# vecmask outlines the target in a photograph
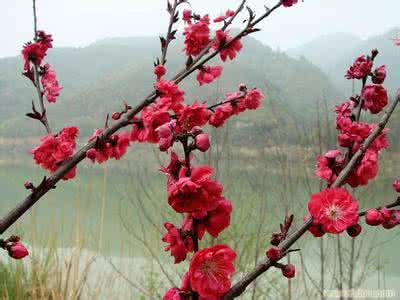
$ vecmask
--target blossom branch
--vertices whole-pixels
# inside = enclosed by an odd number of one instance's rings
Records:
[[[375,139],[383,130],[388,122],[400,100],[400,89],[397,93],[393,102],[389,108],[382,117],[377,127],[375,128],[364,142],[360,148],[353,156],[346,166],[341,172],[331,187],[338,187],[342,185],[359,160]],[[227,300],[233,299],[241,295],[249,285],[261,275],[273,266],[275,262],[267,258],[255,267],[255,269],[247,274],[234,285],[222,299]],[[312,218],[310,217],[295,231],[286,239],[279,244],[279,249],[284,253],[299,239],[300,239],[312,224],[313,222]],[[398,205],[399,198],[393,205]],[[361,213],[365,215],[365,212]]]
[[[20,203],[0,220],[0,234],[2,234],[23,215],[43,196],[48,192],[71,170],[83,160],[86,158],[86,152],[91,149],[96,147],[96,140],[92,140],[85,145],[59,167],[51,176],[47,178]],[[157,90],[153,90],[142,102],[128,111],[121,119],[117,121],[111,126],[107,128],[98,136],[98,140],[105,140],[120,129],[131,124],[131,120],[146,107],[154,103],[158,96]],[[208,53],[206,51],[198,56],[199,63],[177,74],[173,79],[174,83],[179,83],[186,78],[205,63],[216,57],[217,54],[221,52],[222,48],[220,48],[207,56],[202,60],[200,59]],[[254,26],[271,15],[276,9],[282,5],[280,2],[249,25]],[[252,33],[248,25],[244,30],[243,30],[226,45],[227,46],[235,40]],[[242,10],[242,4],[238,10]],[[209,50],[212,44],[210,43]]]
[[[43,92],[41,88],[40,79],[39,69],[37,64],[35,61],[33,64],[33,77],[34,83],[37,93],[39,103],[41,112],[37,112],[33,101],[32,104],[33,116],[27,113],[27,115],[34,119],[36,119],[40,121],[44,126],[48,134],[51,133],[51,129],[47,118],[45,104],[44,106]],[[34,30],[34,39],[35,43],[38,39],[37,26],[37,17],[36,4],[36,0],[31,0],[33,1],[33,5],[32,10],[33,8]]]

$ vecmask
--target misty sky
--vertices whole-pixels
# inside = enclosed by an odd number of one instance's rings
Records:
[[[106,37],[146,35],[158,35],[164,32],[166,27],[167,17],[164,8],[167,0],[37,0],[39,23],[39,28],[51,32],[55,38],[55,46],[84,46],[98,39]],[[307,0],[292,8],[282,9],[261,25],[263,31],[257,34],[256,38],[275,48],[285,49],[297,46],[318,36],[329,33],[346,32],[355,34],[363,38],[382,33],[392,27],[400,27],[400,0]],[[0,12],[0,57],[17,55],[22,44],[32,38],[32,25],[31,0],[3,0]],[[227,8],[234,8],[239,1],[225,0],[191,0],[192,8],[198,12],[210,12],[214,14],[218,14]],[[271,5],[278,1],[248,0],[249,5],[262,12],[264,3]]]

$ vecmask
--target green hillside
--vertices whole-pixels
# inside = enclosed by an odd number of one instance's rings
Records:
[[[55,48],[50,51],[48,59],[57,71],[60,81],[64,88],[56,105],[49,105],[48,113],[52,127],[59,128],[68,124],[75,124],[81,127],[82,135],[89,135],[95,127],[103,126],[106,113],[119,109],[124,100],[131,104],[137,103],[151,90],[154,79],[152,72],[152,63],[159,53],[158,39],[154,37],[134,37],[130,38],[112,38],[99,41],[85,48]],[[244,49],[235,61],[225,64],[222,78],[210,86],[200,88],[194,80],[188,80],[182,85],[187,93],[187,101],[200,100],[214,101],[226,92],[234,90],[239,83],[244,83],[251,87],[258,86],[283,111],[295,115],[302,121],[308,121],[315,111],[314,103],[323,96],[331,102],[338,100],[337,92],[328,79],[317,67],[303,59],[292,59],[286,53],[276,52],[254,39],[246,38]],[[30,108],[30,102],[35,96],[35,92],[27,79],[21,75],[22,62],[20,57],[0,59],[0,100],[2,107],[0,111],[0,136],[25,136],[42,134],[42,129],[37,122],[28,121],[24,115]],[[275,126],[270,120],[272,115],[267,102],[262,110],[242,115],[240,121],[252,126]],[[174,74],[184,63],[182,52],[182,41],[178,41],[171,49],[168,62],[169,74]]]

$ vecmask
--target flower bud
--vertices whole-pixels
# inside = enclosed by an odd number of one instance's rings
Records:
[[[92,148],[86,151],[86,157],[93,161],[93,163],[96,158],[97,154],[97,153],[96,149]]]
[[[395,227],[397,225],[398,225],[396,221],[397,220],[389,220],[391,221],[386,221],[381,225],[386,229],[391,229]]]
[[[270,240],[271,245],[276,246],[278,246],[281,241],[283,237],[282,233],[278,232],[274,232],[271,237],[271,242]]]
[[[385,207],[380,210],[380,211],[382,215],[384,222],[389,222],[392,218],[392,211],[389,209]]]
[[[27,181],[24,182],[24,187],[27,189],[32,189],[34,187],[32,183],[33,182]]]
[[[396,180],[393,182],[393,187],[396,192],[400,193],[400,179]]]
[[[210,142],[208,134],[204,133],[200,134],[195,137],[195,144],[196,148],[202,152],[204,152],[208,150],[210,146]]]
[[[159,138],[168,138],[172,135],[172,131],[170,126],[169,123],[166,123],[156,129],[156,131],[158,135]]]
[[[8,248],[8,252],[9,256],[15,259],[21,259],[29,255],[29,253],[25,246],[20,242],[15,242]]]
[[[197,126],[195,126],[194,128],[193,126],[191,133],[196,136],[202,133],[203,133],[203,131],[201,127]]]
[[[159,79],[165,75],[166,73],[166,69],[164,65],[157,65],[154,69],[154,73],[157,77],[157,79]]]
[[[282,256],[282,252],[280,248],[276,246],[272,246],[267,250],[266,254],[269,259],[273,261],[278,261]]]
[[[349,236],[355,238],[353,237],[357,237],[362,231],[362,227],[359,224],[355,224],[353,225],[348,227],[346,230]]]
[[[285,276],[287,278],[294,278],[295,276],[295,266],[291,264],[286,264],[288,265],[285,265],[281,268],[283,276]]]
[[[119,112],[113,112],[112,117],[113,120],[119,120],[121,116],[121,113]]]
[[[367,211],[365,218],[367,224],[372,226],[376,226],[382,224],[383,222],[383,217],[381,213],[376,209],[371,209]]]
[[[159,150],[163,152],[167,151],[172,145],[173,141],[172,136],[170,137],[164,138],[160,138],[158,144],[159,146]]]
[[[375,69],[372,76],[372,82],[375,84],[381,84],[385,81],[386,75],[386,69],[385,65],[383,65]]]

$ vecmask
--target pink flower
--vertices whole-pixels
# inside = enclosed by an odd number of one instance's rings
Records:
[[[240,101],[247,109],[254,110],[260,107],[262,101],[264,97],[264,95],[258,89],[254,88],[247,93],[244,99]]]
[[[41,80],[42,85],[44,90],[43,91],[44,95],[50,104],[51,103],[55,103],[57,98],[60,94],[60,92],[62,89],[56,77],[56,74],[49,64],[45,64],[43,68],[42,67],[43,73]]]
[[[47,34],[43,31],[37,31],[37,41],[33,43],[29,42],[23,46],[22,54],[24,61],[24,70],[30,73],[30,62],[38,66],[39,66],[46,55],[48,49],[53,47],[52,43],[53,39],[52,39],[51,35]]]
[[[214,19],[213,22],[216,23],[224,21],[228,18],[234,16],[235,12],[232,10],[227,10],[225,14]]]
[[[192,13],[193,12],[189,9],[184,9],[183,11],[183,15],[182,17],[183,21],[187,23],[191,23]]]
[[[171,109],[177,113],[182,109],[182,103],[184,100],[184,92],[172,81],[160,80],[156,83],[155,87],[161,95],[157,100],[155,106],[158,109],[163,110],[167,110]]]
[[[36,42],[37,43],[28,43],[23,46],[22,54],[24,61],[24,70],[26,71],[30,71],[30,62],[31,62],[36,65],[40,65],[43,59],[46,55],[47,48],[46,50],[41,44]]]
[[[236,257],[236,253],[232,249],[225,245],[217,245],[212,247],[203,249],[194,254],[191,260],[189,269],[191,288],[199,294],[201,298],[209,300],[217,300],[230,289],[231,283],[231,276],[234,274],[235,270],[233,263]]]
[[[363,105],[363,109],[368,110],[373,114],[376,114],[380,112],[388,103],[388,97],[386,89],[383,86],[375,84],[371,84],[365,86],[362,93],[362,97],[364,100]]]
[[[378,172],[378,153],[372,150],[368,149],[364,155],[360,163],[349,175],[346,181],[350,186],[354,188],[361,185],[362,186],[368,184],[368,181],[373,179],[377,176]]]
[[[372,69],[373,63],[371,59],[366,57],[364,56],[366,55],[361,55],[363,56],[358,57],[351,67],[349,69],[345,77],[348,79],[361,79],[365,77],[370,74]]]
[[[100,164],[106,161],[111,158],[118,160],[124,155],[125,155],[130,144],[131,140],[131,134],[127,131],[126,131],[112,135],[105,141],[98,140],[97,144],[95,149],[90,149],[86,152],[86,156],[94,162],[96,161]],[[97,139],[97,137],[101,135],[103,131],[102,129],[97,129],[94,133],[89,140],[90,141]]]
[[[169,223],[165,223],[164,226],[167,230],[167,233],[163,236],[162,241],[168,243],[169,245],[165,247],[165,251],[170,251],[172,256],[174,256],[175,260],[175,265],[185,260],[188,252],[193,252],[193,242],[190,236],[184,236],[180,229],[176,228],[173,224]]]
[[[58,169],[62,162],[63,162],[72,156],[74,151],[76,147],[76,140],[79,131],[77,127],[65,127],[60,133],[56,134],[50,134],[45,136],[41,138],[41,144],[33,149],[31,152],[36,163],[45,169],[53,173]],[[75,168],[63,177],[64,181],[65,180],[73,178],[75,174]]]
[[[385,81],[386,75],[386,66],[384,65],[381,66],[375,69],[374,73],[373,71],[372,82],[375,84],[381,84]]]
[[[209,120],[209,124],[215,127],[221,127],[228,118],[232,116],[233,112],[233,109],[231,104],[227,103],[225,104],[217,107],[214,112],[211,116]]]
[[[206,16],[202,17],[199,21],[194,23],[188,22],[188,26],[184,28],[185,44],[185,51],[188,56],[190,55],[195,56],[199,55],[211,42],[210,37],[210,30],[209,26],[210,22],[209,18],[206,14]]]
[[[343,162],[342,159],[338,160],[338,159],[341,154],[339,150],[330,150],[323,156],[318,156],[317,159],[317,168],[315,174],[322,179],[326,180],[328,184],[332,184],[336,179],[338,174],[341,170],[343,166]]]
[[[221,66],[214,66],[216,67],[209,66],[205,66],[201,68],[200,67],[197,77],[197,81],[199,82],[200,86],[204,84],[209,84],[213,82],[216,78],[220,77],[223,67]]]
[[[284,7],[290,7],[294,5],[295,4],[297,4],[298,0],[282,0],[282,3]]]
[[[206,216],[202,219],[198,219],[198,232],[197,232],[199,239],[203,238],[205,231],[215,238],[225,229],[229,227],[230,223],[232,210],[232,206],[231,201],[221,198],[218,202],[216,208],[208,212]],[[192,227],[193,218],[190,214],[185,217],[184,221],[184,225],[181,227],[191,229]]]
[[[176,182],[172,183],[168,186],[168,202],[177,213],[192,213],[195,218],[201,218],[207,215],[208,211],[215,209],[221,196],[223,189],[222,185],[218,182],[211,179],[213,169],[208,166],[200,166],[192,169],[190,175],[188,176],[186,167],[180,170],[179,178]]]
[[[197,126],[201,127],[208,123],[211,113],[205,104],[206,103],[200,104],[196,101],[193,104],[184,106],[180,113],[178,121],[181,126],[184,126],[186,130],[191,130],[195,127]]]
[[[206,152],[209,148],[210,146],[210,142],[208,134],[204,133],[202,134],[200,134],[195,137],[195,144],[196,148],[202,152]]]
[[[183,300],[183,299],[180,294],[181,292],[179,288],[170,288],[163,297],[162,300]]]
[[[171,151],[171,157],[169,165],[165,167],[160,167],[160,171],[166,174],[168,179],[168,187],[179,180],[180,169],[181,170],[185,163],[185,161],[184,160],[179,158],[177,154],[175,152]]]
[[[156,131],[158,135],[159,140],[158,142],[160,151],[162,151],[162,152],[166,151],[173,145],[174,141],[174,133],[176,126],[176,120],[173,120],[169,122],[164,124],[156,129]]]
[[[393,187],[396,192],[400,193],[400,179],[398,179],[393,182]]]
[[[9,256],[15,259],[21,259],[29,255],[29,253],[27,249],[20,241],[13,243],[12,245],[8,247],[8,252]]]
[[[400,46],[400,37],[395,38],[393,39],[394,43],[396,46]]]
[[[222,61],[226,61],[227,59],[228,58],[232,60],[236,58],[237,54],[242,48],[243,46],[240,40],[240,39],[231,40],[231,39],[227,32],[221,31],[223,30],[217,30],[216,33],[215,41],[213,47],[216,50],[221,50],[220,52],[220,56],[222,60]]]
[[[154,70],[154,74],[157,76],[157,80],[160,80],[166,73],[166,69],[164,65],[160,65],[160,64],[156,66],[155,66]]]
[[[337,234],[342,232],[350,226],[358,223],[358,203],[344,188],[328,188],[319,193],[311,195],[311,199],[308,205],[309,212],[317,224],[321,224],[323,229],[325,232]]]
[[[131,139],[132,141],[135,133],[136,137],[139,142],[157,143],[159,139],[158,135],[156,130],[161,126],[171,121],[170,115],[167,111],[163,109],[159,109],[153,106],[149,106],[142,110],[141,116],[142,115],[143,126],[141,129],[137,124],[132,126]]]

